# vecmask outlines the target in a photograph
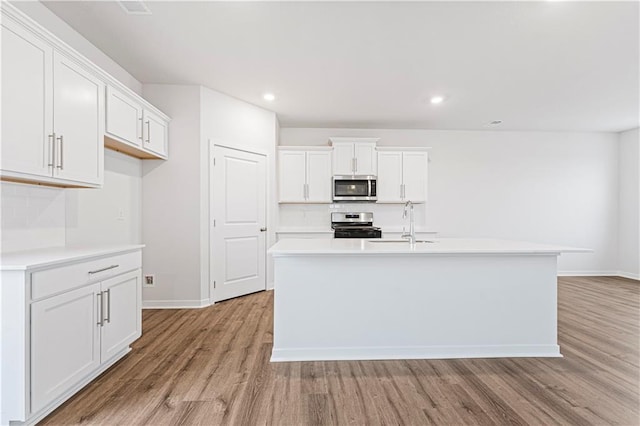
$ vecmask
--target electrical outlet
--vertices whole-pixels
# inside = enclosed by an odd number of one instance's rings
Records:
[[[147,287],[154,287],[155,285],[155,275],[151,274],[148,274],[144,276],[144,286]]]

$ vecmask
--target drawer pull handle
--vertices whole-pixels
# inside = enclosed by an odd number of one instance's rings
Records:
[[[104,268],[87,272],[90,274],[94,274],[105,271],[115,268],[116,268],[120,265],[115,264]]]

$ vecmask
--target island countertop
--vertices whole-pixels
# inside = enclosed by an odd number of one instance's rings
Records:
[[[519,241],[491,239],[432,238],[425,242],[419,242],[412,246],[406,240],[366,239],[286,239],[278,242],[270,248],[268,252],[275,257],[296,255],[341,254],[365,255],[390,254],[411,254],[415,255],[438,254],[556,254],[571,252],[575,253],[592,251],[587,249]]]

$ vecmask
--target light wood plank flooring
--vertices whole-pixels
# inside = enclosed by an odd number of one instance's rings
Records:
[[[559,278],[559,340],[564,358],[437,360],[269,363],[272,338],[272,292],[263,292],[224,302],[199,310],[148,310],[144,312],[144,333],[129,355],[45,419],[41,424],[166,425],[191,424],[212,425],[223,424],[242,425],[265,424],[290,425],[342,424],[362,425],[395,424],[415,425],[508,424],[639,425],[639,282],[620,278],[573,278]]]

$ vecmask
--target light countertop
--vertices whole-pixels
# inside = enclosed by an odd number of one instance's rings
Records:
[[[144,245],[136,244],[138,245],[131,244],[127,245],[112,245],[90,246],[60,247],[33,250],[19,251],[0,254],[0,270],[4,271],[13,270],[24,270],[43,267],[60,263],[71,261],[76,261],[94,257],[141,249]]]
[[[484,239],[432,238],[430,243],[418,243],[412,246],[406,241],[383,239],[372,240],[360,239],[286,239],[278,242],[267,251],[275,257],[292,255],[339,254],[364,255],[373,254],[479,254],[557,254],[571,252],[591,252],[587,249],[508,240]]]

